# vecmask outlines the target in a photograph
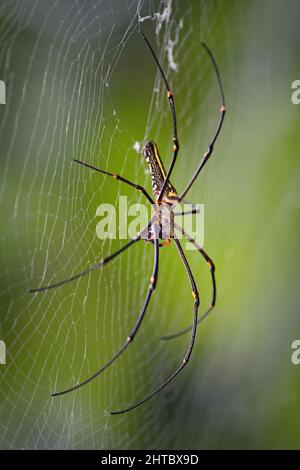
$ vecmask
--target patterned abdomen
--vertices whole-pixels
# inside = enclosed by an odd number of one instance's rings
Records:
[[[154,142],[150,141],[143,146],[142,153],[145,159],[148,164],[152,181],[152,189],[154,196],[158,197],[164,181],[166,177],[166,172],[160,157],[157,146]],[[176,192],[173,186],[168,182],[167,186],[164,192],[167,196],[170,193],[175,195]]]

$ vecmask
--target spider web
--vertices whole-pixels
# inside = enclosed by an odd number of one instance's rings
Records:
[[[173,246],[161,254],[159,282],[145,321],[134,343],[112,367],[96,380],[79,391],[53,399],[49,393],[68,387],[89,376],[117,351],[132,328],[144,300],[152,267],[153,249],[144,243],[134,247],[103,269],[62,288],[34,295],[27,293],[30,288],[52,283],[70,277],[119,247],[124,241],[98,240],[96,236],[96,209],[100,203],[109,202],[117,206],[118,196],[127,194],[130,202],[143,201],[133,190],[72,163],[74,158],[122,175],[150,189],[149,176],[138,150],[147,139],[155,139],[166,164],[171,163],[171,118],[162,83],[154,63],[138,32],[140,27],[149,35],[175,92],[181,149],[172,181],[181,190],[206,148],[218,117],[219,98],[211,66],[199,45],[201,38],[210,41],[223,67],[234,73],[234,65],[229,66],[225,42],[229,43],[229,26],[223,16],[223,2],[133,1],[13,1],[0,2],[1,77],[7,86],[6,105],[1,107],[1,125],[0,129],[2,161],[1,204],[1,338],[7,344],[7,364],[1,367],[1,405],[0,440],[2,448],[157,448],[195,445],[189,423],[195,405],[194,387],[202,393],[203,407],[212,403],[208,397],[212,387],[207,377],[219,373],[215,362],[201,366],[201,379],[194,365],[155,399],[136,412],[121,417],[110,417],[109,412],[141,399],[167,376],[183,358],[188,338],[172,344],[160,341],[159,336],[187,326],[192,319],[192,301],[187,280]],[[190,193],[194,202],[200,202],[205,190],[209,190],[210,207],[217,207],[220,201],[210,187],[215,181],[209,178]],[[204,307],[210,300],[209,272],[190,257],[196,275],[202,277],[201,288]],[[196,346],[195,355],[207,357],[214,340],[208,335],[208,343]],[[215,227],[221,221],[216,212],[206,218],[206,223]],[[187,430],[186,440],[177,439],[179,424]],[[224,164],[215,178],[226,174]],[[217,172],[217,165],[213,162],[209,171]],[[203,419],[212,426],[204,412]]]

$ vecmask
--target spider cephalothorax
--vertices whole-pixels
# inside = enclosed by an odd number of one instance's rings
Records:
[[[191,357],[198,323],[205,318],[215,305],[216,297],[215,269],[213,261],[207,254],[185,230],[175,222],[176,215],[183,215],[194,212],[174,213],[173,209],[183,200],[212,154],[214,146],[221,129],[225,114],[225,102],[223,89],[219,72],[216,62],[209,48],[203,42],[202,44],[208,55],[214,68],[218,82],[221,97],[220,118],[216,130],[202,159],[196,171],[180,196],[170,182],[170,177],[178,155],[179,145],[177,134],[177,126],[174,97],[162,68],[147,38],[141,33],[146,42],[160,72],[167,91],[167,97],[172,115],[173,127],[173,134],[172,143],[173,157],[167,173],[160,158],[157,146],[154,142],[149,141],[145,145],[142,152],[145,159],[148,164],[152,181],[152,189],[155,200],[149,195],[145,188],[119,175],[105,171],[87,163],[77,160],[75,162],[96,171],[120,181],[132,187],[141,192],[152,206],[152,216],[147,226],[143,229],[132,239],[118,250],[76,275],[54,284],[30,290],[30,292],[40,292],[62,286],[102,267],[127,249],[141,240],[152,242],[154,249],[154,262],[148,290],[140,313],[132,330],[121,347],[112,358],[91,376],[76,385],[59,392],[52,393],[52,396],[62,395],[80,388],[93,380],[111,365],[125,350],[135,337],[140,327],[156,285],[157,281],[159,262],[159,247],[168,245],[173,239],[185,268],[191,287],[194,301],[192,325],[176,334],[163,337],[165,339],[170,339],[192,330],[191,336],[186,353],[183,358],[182,363],[177,368],[166,380],[143,399],[127,408],[110,413],[115,414],[124,413],[137,407],[158,393],[175,378],[186,365]],[[203,257],[207,262],[210,268],[212,284],[212,302],[208,308],[198,320],[198,310],[200,302],[195,280],[190,267],[180,243],[176,235],[176,231],[185,237]]]
[[[147,242],[152,242],[157,239],[157,240],[161,240],[164,242],[159,244],[159,246],[168,246],[173,238],[175,234],[174,225],[174,214],[173,207],[169,204],[163,204],[154,204],[152,207],[152,213],[151,222],[141,233],[141,239]]]

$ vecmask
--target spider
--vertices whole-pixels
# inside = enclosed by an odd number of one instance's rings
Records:
[[[142,149],[142,154],[148,165],[152,181],[152,190],[154,199],[149,195],[145,188],[117,174],[110,173],[81,161],[74,159],[75,162],[97,172],[111,177],[132,187],[143,194],[146,199],[151,203],[153,209],[153,215],[148,225],[126,244],[116,251],[78,274],[57,283],[33,289],[29,292],[38,292],[45,291],[62,286],[104,266],[126,250],[141,240],[151,243],[154,248],[154,255],[153,268],[149,286],[142,308],[134,326],[121,348],[110,360],[92,375],[76,385],[64,390],[52,393],[51,396],[60,396],[80,388],[93,380],[116,361],[133,341],[142,323],[152,295],[157,284],[159,263],[159,249],[174,241],[189,280],[194,300],[192,325],[176,334],[162,337],[168,339],[177,337],[191,330],[191,335],[186,352],[181,363],[173,373],[159,386],[141,400],[126,408],[110,413],[114,415],[125,413],[138,407],[156,395],[168,385],[183,369],[188,363],[192,354],[196,336],[197,326],[210,312],[214,308],[216,301],[215,265],[210,257],[184,229],[174,221],[177,214],[185,215],[189,212],[174,213],[174,208],[184,199],[212,154],[215,143],[220,133],[226,113],[224,92],[219,70],[215,59],[211,51],[205,43],[201,43],[211,62],[217,79],[221,101],[220,116],[216,129],[206,151],[195,172],[180,196],[171,183],[170,179],[179,151],[179,144],[177,132],[177,122],[173,92],[170,87],[165,74],[151,45],[144,33],[140,32],[159,70],[165,86],[173,123],[173,157],[169,168],[166,172],[158,151],[157,145],[152,141],[147,142]],[[175,233],[175,229],[185,237],[203,257],[209,265],[212,285],[212,298],[210,306],[202,316],[198,319],[198,312],[200,300],[195,280],[188,262],[178,238]],[[188,213],[195,213],[194,209]]]

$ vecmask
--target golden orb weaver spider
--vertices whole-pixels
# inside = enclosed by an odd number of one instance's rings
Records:
[[[104,365],[91,376],[74,386],[59,392],[52,393],[51,396],[60,396],[80,388],[95,379],[119,357],[133,340],[136,335],[144,317],[157,282],[159,262],[159,248],[167,245],[174,240],[188,277],[191,286],[194,302],[193,322],[191,326],[173,335],[163,337],[163,339],[170,339],[192,330],[187,350],[182,362],[174,372],[159,386],[141,400],[124,409],[111,412],[113,415],[125,413],[143,404],[157,394],[173,380],[187,364],[192,354],[198,323],[208,315],[215,305],[216,299],[215,267],[213,261],[207,254],[185,230],[174,221],[175,214],[173,210],[184,198],[196,180],[213,151],[214,145],[221,131],[226,111],[223,87],[217,63],[211,51],[205,43],[201,43],[209,57],[215,72],[219,88],[221,101],[220,118],[217,127],[206,152],[203,157],[196,171],[180,196],[170,182],[170,178],[176,161],[179,149],[179,143],[177,133],[177,124],[174,97],[163,70],[147,37],[141,32],[159,70],[165,85],[173,123],[173,157],[167,174],[160,157],[157,146],[154,142],[149,141],[144,145],[142,153],[149,167],[152,183],[152,190],[155,201],[143,187],[119,175],[110,173],[78,160],[73,160],[77,163],[127,184],[141,192],[151,204],[154,209],[154,214],[146,227],[126,244],[118,250],[73,277],[54,284],[29,290],[32,292],[40,292],[62,286],[102,267],[130,247],[139,241],[144,240],[152,243],[154,247],[154,256],[153,269],[149,286],[143,306],[134,327],[117,353]],[[200,300],[195,280],[190,267],[180,243],[175,234],[174,229],[178,230],[199,252],[207,262],[210,268],[213,294],[211,304],[205,313],[198,320],[198,311]]]

